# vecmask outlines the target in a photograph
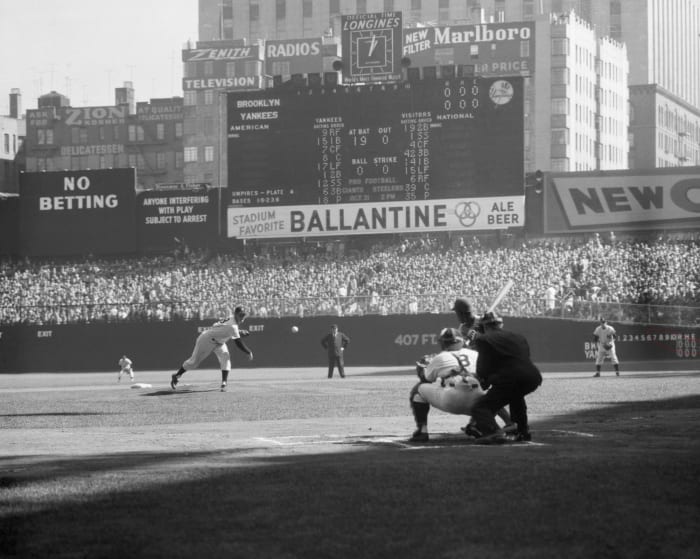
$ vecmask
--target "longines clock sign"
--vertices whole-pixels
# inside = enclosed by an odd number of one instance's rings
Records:
[[[383,12],[379,13],[366,13],[342,16],[343,83],[349,84],[397,81],[401,79],[401,62],[403,44],[401,12]]]

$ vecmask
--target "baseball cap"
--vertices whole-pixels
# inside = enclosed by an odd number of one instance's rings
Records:
[[[235,306],[234,313],[236,315],[247,316],[248,313],[247,313],[246,309],[242,306],[237,306],[236,308]]]

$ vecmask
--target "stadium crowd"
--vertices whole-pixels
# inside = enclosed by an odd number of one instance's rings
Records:
[[[626,309],[655,306],[700,307],[700,243],[696,238],[618,239],[595,236],[585,239],[515,241],[510,247],[482,245],[476,237],[471,240],[430,237],[386,241],[360,249],[327,253],[321,244],[286,251],[248,254],[187,252],[173,255],[124,258],[90,258],[69,262],[38,260],[2,261],[0,271],[0,323],[55,324],[101,321],[170,320],[207,319],[230,315],[236,303],[246,303],[256,316],[391,314],[448,312],[455,295],[467,295],[480,310],[509,278],[515,280],[514,288],[499,309],[504,314],[594,317],[603,311],[613,319],[635,319]]]

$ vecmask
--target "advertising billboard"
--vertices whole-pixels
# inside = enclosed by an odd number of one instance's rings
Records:
[[[545,191],[544,208],[545,233],[567,233],[593,231],[677,229],[697,228],[700,218],[700,167],[681,167],[663,169],[553,174]]]
[[[102,255],[133,252],[136,247],[134,207],[136,172],[133,168],[85,170],[50,172],[27,172],[20,175],[20,244],[22,255]]]
[[[481,76],[498,76],[531,75],[535,68],[535,22],[510,22],[508,23],[487,23],[472,25],[460,25],[403,29],[403,56],[410,61],[410,67],[416,67],[448,65],[464,65],[473,67],[473,74]]]
[[[279,75],[287,76],[293,74],[319,73],[323,71],[323,65],[322,38],[270,40],[266,40],[265,45],[265,73],[270,76]]]
[[[341,15],[341,41],[343,56],[343,84],[397,81],[401,79],[402,35],[402,12],[382,12],[380,13],[366,13]]]

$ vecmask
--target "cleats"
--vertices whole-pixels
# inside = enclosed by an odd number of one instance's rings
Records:
[[[476,426],[470,423],[463,428],[463,429],[465,433],[468,437],[471,437],[477,439],[482,437],[482,434],[480,430],[476,428]]]
[[[530,432],[521,433],[519,432],[513,436],[512,441],[515,442],[530,442],[532,439]]]
[[[508,435],[516,433],[518,428],[516,423],[508,423],[502,428],[503,432]]]
[[[599,377],[600,377],[600,373],[598,372],[596,372],[593,376],[594,378]]]
[[[410,439],[408,439],[412,442],[425,442],[429,441],[429,434],[420,430],[416,430],[412,435]]]
[[[227,384],[226,382],[222,382],[220,389],[221,392],[226,392],[227,388]]]
[[[176,373],[171,376],[171,380],[170,385],[172,389],[172,390],[176,390],[176,387],[179,381]]]
[[[493,433],[483,436],[474,441],[478,444],[487,445],[499,445],[504,444],[509,441],[505,434],[502,430],[498,430]]]

